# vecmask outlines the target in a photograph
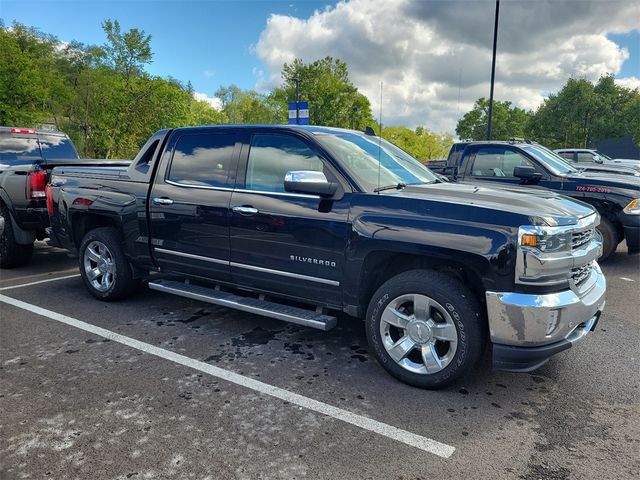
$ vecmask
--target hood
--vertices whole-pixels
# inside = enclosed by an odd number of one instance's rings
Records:
[[[606,165],[596,164],[584,162],[577,162],[572,164],[575,168],[587,170],[585,171],[590,172],[603,172],[604,175],[608,176],[612,174],[622,174],[627,175],[636,176],[640,177],[640,169],[636,169],[621,165],[616,165],[610,164]]]
[[[594,210],[586,204],[548,190],[528,187],[496,185],[490,182],[485,185],[480,182],[469,183],[460,182],[458,183],[440,183],[420,185],[410,185],[399,191],[391,191],[390,195],[409,198],[423,198],[427,200],[473,206],[524,215],[530,217],[533,223],[552,226],[574,224],[579,219],[592,214]]]
[[[605,187],[609,189],[640,191],[640,177],[630,175],[610,174],[606,172],[598,171],[584,171],[578,173],[565,175],[563,178],[572,182],[586,185]]]

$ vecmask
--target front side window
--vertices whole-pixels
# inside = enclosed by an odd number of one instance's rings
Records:
[[[228,133],[209,133],[207,134],[190,134],[181,136],[176,143],[168,176],[168,180],[189,186],[225,187],[230,169],[232,164],[235,141],[235,135]]]
[[[292,136],[279,134],[257,134],[252,137],[248,160],[246,176],[246,189],[256,191],[285,192],[284,183],[285,176],[288,171],[323,171],[323,162],[304,142]]]
[[[519,152],[500,146],[491,146],[478,149],[472,168],[471,176],[486,177],[514,177],[513,173],[515,168],[519,166],[529,166],[534,167],[533,163]]]

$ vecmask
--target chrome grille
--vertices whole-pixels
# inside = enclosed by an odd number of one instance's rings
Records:
[[[593,238],[596,230],[592,228],[590,229],[577,232],[573,232],[571,240],[572,244],[572,250],[577,249],[584,245],[589,243]]]
[[[580,267],[572,268],[572,278],[576,286],[578,286],[588,279],[591,274],[593,268],[593,264],[589,263]]]

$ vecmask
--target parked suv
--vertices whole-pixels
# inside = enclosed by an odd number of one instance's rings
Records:
[[[471,370],[489,340],[496,369],[528,372],[583,339],[595,327],[604,306],[605,280],[596,261],[601,245],[595,232],[600,216],[588,205],[548,191],[461,184],[445,182],[409,155],[381,138],[360,132],[313,126],[221,126],[180,128],[154,134],[128,168],[57,167],[53,172],[48,192],[53,240],[78,255],[81,274],[88,291],[99,300],[113,300],[133,294],[139,281],[148,277],[151,289],[326,330],[336,325],[336,311],[365,319],[370,349],[385,369],[404,382],[427,388],[441,388]]]

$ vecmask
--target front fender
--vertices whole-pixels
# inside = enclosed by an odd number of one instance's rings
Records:
[[[347,250],[344,288],[345,304],[357,304],[357,294],[367,282],[365,264],[367,257],[374,252],[383,252],[416,256],[416,266],[422,258],[435,260],[441,265],[448,265],[471,270],[476,278],[480,279],[482,286],[476,286],[486,290],[498,288],[508,291],[513,285],[514,279],[516,246],[514,240],[518,235],[512,228],[439,218],[417,218],[413,216],[402,216],[378,215],[373,213],[361,215],[353,221],[353,226]]]

